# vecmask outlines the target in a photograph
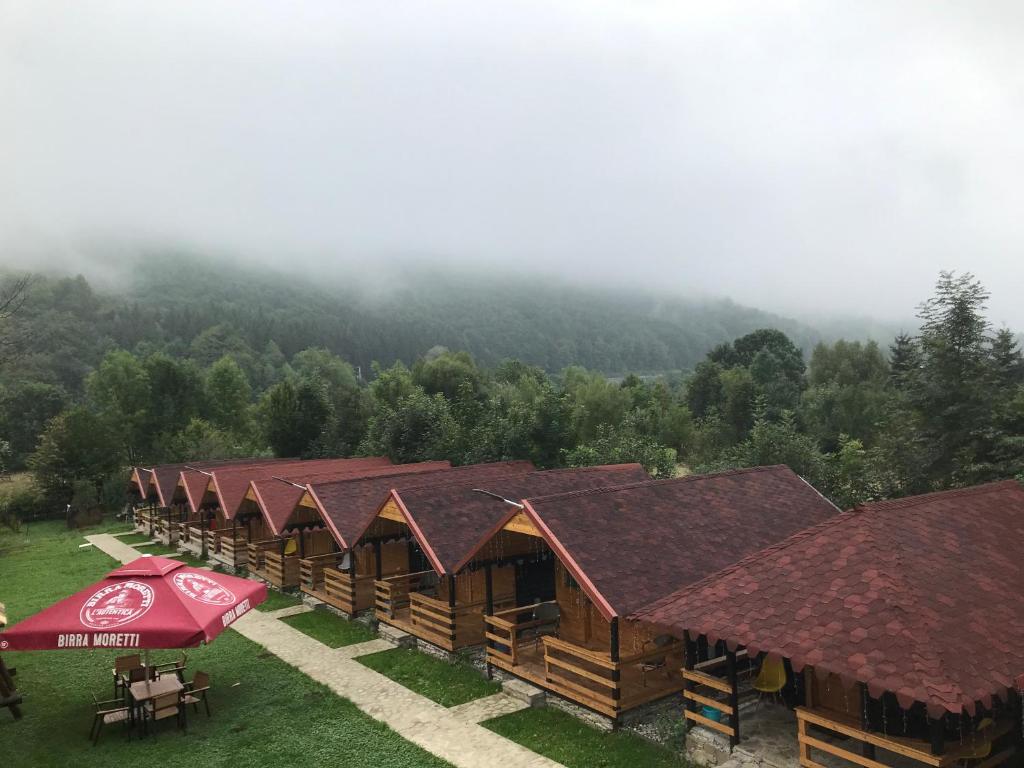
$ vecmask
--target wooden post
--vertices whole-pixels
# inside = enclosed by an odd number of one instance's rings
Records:
[[[620,621],[618,616],[611,618],[610,627],[610,649],[609,656],[611,661],[615,665],[611,673],[611,678],[614,684],[612,691],[612,697],[615,702],[616,714],[619,708],[619,701],[621,698],[621,670],[619,666],[620,656]],[[618,713],[613,722],[613,727],[618,727]]]
[[[382,579],[382,548],[380,539],[376,539],[373,543],[373,547],[375,555],[375,577],[378,581]]]
[[[931,751],[932,755],[940,756],[945,753],[945,732],[944,723],[942,718],[936,719],[929,718],[930,741]]]
[[[454,575],[450,574],[447,576],[448,586],[448,602],[449,608],[453,610],[456,606],[456,581]]]
[[[738,679],[736,661],[736,652],[726,649],[726,662],[727,676],[730,687],[728,703],[732,709],[732,713],[730,718],[733,732],[730,738],[730,744],[733,748],[738,745],[740,741],[740,723],[739,708]]]
[[[493,615],[494,606],[493,603],[493,588],[492,567],[490,563],[486,563],[484,572],[485,574],[485,608],[484,615],[489,616]],[[486,674],[488,679],[493,679],[493,669],[485,650],[485,664]],[[493,641],[487,637],[486,642],[486,648],[489,649],[493,648]],[[485,632],[490,634],[490,627],[485,620],[484,624]]]
[[[305,558],[305,538],[303,529],[301,527],[298,529],[299,545],[299,552],[300,558]]]
[[[692,639],[689,632],[685,631],[683,636],[684,644],[684,670],[691,671],[695,668],[696,658],[696,644]],[[684,702],[685,708],[692,712],[696,712],[696,702],[692,699],[686,698]],[[689,691],[693,691],[694,685],[693,681],[684,678],[684,692]]]
[[[356,566],[356,552],[354,548],[349,548],[348,553],[349,557],[348,574],[352,582],[353,595],[355,592]]]
[[[860,714],[861,730],[866,731],[870,731],[871,727],[868,709],[869,698],[868,688],[866,683],[860,682],[858,686],[860,694]],[[875,745],[862,741],[861,746],[862,755],[866,758],[873,760],[876,755]]]

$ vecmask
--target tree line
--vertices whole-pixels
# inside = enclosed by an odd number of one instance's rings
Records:
[[[515,358],[483,366],[467,351],[436,347],[412,362],[358,369],[331,350],[315,346],[255,359],[250,346],[238,346],[216,328],[199,331],[188,346],[137,342],[131,350],[110,346],[94,367],[82,371],[79,392],[45,380],[6,380],[0,387],[0,435],[9,465],[32,468],[43,504],[95,504],[123,493],[125,465],[264,455],[315,457],[384,454],[399,462],[446,458],[457,464],[528,458],[541,468],[638,461],[657,476],[775,463],[787,463],[839,506],[1020,475],[1024,470],[1024,364],[1016,337],[1007,329],[992,330],[985,316],[986,290],[970,275],[941,274],[933,296],[919,307],[920,331],[897,336],[887,348],[862,340],[817,344],[806,361],[800,347],[783,331],[765,327],[715,345],[689,374],[615,378],[574,365],[553,373]],[[47,354],[45,345],[34,344],[20,357],[32,371],[32,356]],[[68,301],[84,301],[86,285],[67,285]],[[69,376],[78,364],[66,359]]]

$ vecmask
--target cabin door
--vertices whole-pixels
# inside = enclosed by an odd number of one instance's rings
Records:
[[[545,560],[516,564],[516,605],[521,606],[555,599],[555,558],[549,558]]]

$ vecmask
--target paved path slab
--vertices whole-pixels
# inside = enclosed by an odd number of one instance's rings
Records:
[[[482,727],[476,717],[486,718],[486,712],[506,713],[505,707],[521,708],[521,701],[498,702],[499,694],[451,709],[445,708],[355,661],[357,656],[394,647],[380,639],[333,650],[276,618],[303,612],[310,609],[303,605],[266,613],[252,610],[232,624],[233,629],[353,703],[368,715],[386,724],[406,739],[460,768],[564,768],[559,764]],[[129,562],[141,554],[109,533],[85,537],[90,543],[123,563]]]
[[[526,702],[515,699],[503,693],[499,693],[447,709],[451,715],[465,722],[472,723],[478,723],[525,709],[529,706]]]
[[[122,564],[130,562],[143,554],[134,547],[124,543],[114,536],[110,534],[85,535],[85,539],[94,546],[109,555]]]

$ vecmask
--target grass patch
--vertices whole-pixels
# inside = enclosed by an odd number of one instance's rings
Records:
[[[446,707],[451,707],[500,692],[500,685],[496,682],[487,680],[475,669],[465,662],[448,662],[411,649],[393,649],[359,657],[358,661],[410,689]]]
[[[127,535],[117,537],[120,542],[131,546],[135,546],[141,544],[148,544],[152,542],[152,538],[147,534],[135,532]],[[144,549],[148,550],[149,546]]]
[[[264,612],[268,612],[296,606],[302,603],[301,599],[295,596],[283,593],[274,589],[268,587],[267,592],[267,599],[261,604],[257,606],[257,609]]]
[[[344,619],[324,610],[314,610],[309,612],[285,618],[281,620],[298,630],[332,648],[336,648],[363,642],[375,639],[376,635],[365,625],[355,621]]]
[[[351,704],[230,629],[208,646],[189,650],[189,675],[200,669],[212,675],[211,719],[190,712],[188,734],[182,734],[171,724],[160,728],[156,739],[126,741],[120,728],[107,728],[97,749],[85,738],[91,719],[91,692],[108,699],[111,693],[110,669],[115,652],[89,650],[4,653],[7,664],[18,668],[18,685],[25,698],[22,721],[14,721],[5,710],[0,711],[0,738],[3,768],[74,765],[78,768],[132,768],[162,764],[236,768],[240,765],[271,765],[292,768],[337,764],[362,768],[445,768],[448,764],[407,741]],[[79,549],[82,532],[64,531],[63,522],[39,522],[24,526],[18,534],[0,529],[0,601],[6,601],[10,620],[16,622],[102,577],[117,564],[96,548]],[[177,651],[155,651],[153,661],[173,660]]]
[[[483,722],[483,726],[542,755],[571,768],[678,768],[689,764],[679,755],[627,731],[608,732],[597,729],[562,711],[546,708],[531,708]]]

